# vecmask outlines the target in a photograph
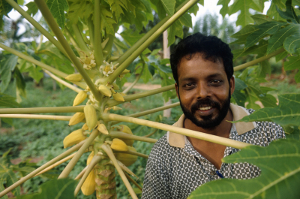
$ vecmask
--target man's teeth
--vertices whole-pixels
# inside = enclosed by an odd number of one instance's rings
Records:
[[[206,107],[200,107],[199,110],[208,110],[212,108],[213,107],[210,106]]]

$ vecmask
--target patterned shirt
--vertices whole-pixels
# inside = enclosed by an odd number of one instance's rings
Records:
[[[147,164],[142,195],[142,199],[184,199],[188,197],[192,191],[201,185],[210,181],[222,178],[245,179],[253,178],[259,176],[260,172],[259,168],[248,163],[222,163],[220,171],[210,162],[195,150],[192,145],[185,136],[177,134],[168,131],[152,148]],[[239,123],[233,124],[230,133],[229,138],[235,140],[261,146],[266,146],[273,140],[286,137],[281,126],[271,122],[250,122],[246,123]],[[231,104],[230,108],[233,114],[233,120],[237,120],[247,115],[251,114],[254,110],[247,110],[241,107]],[[239,151],[240,150],[227,146],[224,152],[224,157]],[[182,116],[174,126],[183,127],[184,116]]]

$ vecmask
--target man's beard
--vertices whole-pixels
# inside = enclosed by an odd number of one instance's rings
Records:
[[[189,110],[183,106],[179,97],[180,104],[185,117],[192,121],[195,125],[204,129],[212,129],[219,125],[227,115],[230,105],[230,101],[231,95],[229,90],[229,94],[228,97],[224,102],[222,105],[208,98],[201,99],[191,106],[191,110]],[[201,117],[202,120],[198,120],[195,116],[195,112],[199,109],[200,105],[203,104],[207,106],[211,106],[212,108],[216,108],[219,112],[216,118],[212,118],[213,116],[214,115],[202,116]]]

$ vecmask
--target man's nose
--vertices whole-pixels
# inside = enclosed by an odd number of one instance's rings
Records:
[[[197,98],[200,99],[206,98],[206,97],[210,96],[210,90],[207,84],[203,83],[199,83],[197,88],[198,88],[197,94],[198,94]]]

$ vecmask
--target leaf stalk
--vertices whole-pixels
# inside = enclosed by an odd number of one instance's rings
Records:
[[[87,167],[81,179],[75,189],[74,193],[75,197],[78,193],[81,187],[88,176],[90,172],[94,172],[93,169],[96,164],[102,159],[102,156],[96,155],[92,158],[92,159],[90,163]]]
[[[135,94],[124,96],[125,103],[126,102],[131,101],[137,99],[145,97],[156,94],[170,90],[175,88],[175,85],[168,85],[170,86],[165,86],[160,88],[147,91]],[[119,104],[124,103],[124,102],[121,102],[111,99],[107,101],[107,105],[110,107],[115,106]]]
[[[0,118],[12,118],[29,119],[39,119],[54,120],[69,121],[71,117],[72,116],[66,116],[50,115],[43,115],[27,114],[0,114]]]
[[[0,114],[18,114],[16,113],[23,114],[42,113],[62,113],[83,112],[84,106],[69,106],[67,107],[44,107],[26,108],[4,108],[0,109]]]
[[[101,20],[100,16],[101,12],[100,4],[100,0],[95,0],[94,3],[94,46],[93,44],[94,50],[94,55],[97,66],[101,66],[103,62],[103,56],[101,44],[102,39],[101,26]]]
[[[34,177],[35,175],[49,166],[53,164],[63,158],[69,155],[79,149],[85,142],[86,141],[83,141],[81,142],[69,149],[58,156],[54,158],[40,167],[33,171],[29,174],[22,178],[18,181],[16,182],[12,185],[4,190],[0,193],[0,198],[11,191],[18,186],[22,184],[29,179]]]
[[[59,176],[58,179],[65,178],[67,178],[69,174],[82,155],[89,146],[98,135],[99,133],[100,132],[96,129],[94,129],[90,135],[86,140],[84,144],[82,146],[78,151],[76,154],[68,164]]]
[[[61,79],[50,72],[46,70],[44,70],[45,72],[46,73],[53,79],[65,86],[78,93],[81,91],[83,90],[79,88],[78,88],[67,82]]]
[[[188,129],[182,128],[177,127],[147,120],[118,115],[116,114],[103,114],[101,119],[108,120],[112,120],[124,122],[128,122],[146,126],[176,133],[190,137],[191,137],[207,141],[214,143],[232,147],[234,148],[241,149],[247,146],[251,146],[251,144],[241,142],[209,134],[197,131],[193,131]]]
[[[234,66],[234,71],[238,71],[254,65],[259,63],[270,58],[279,54],[285,51],[284,48],[280,48],[280,49],[274,52],[267,55],[254,60],[246,63],[244,64],[239,65],[235,67]]]
[[[120,166],[119,165],[117,160],[114,155],[112,150],[111,150],[110,146],[106,145],[108,144],[103,144],[101,147],[106,153],[109,157],[113,163],[119,174],[124,183],[130,194],[133,199],[138,199],[133,189]]]

